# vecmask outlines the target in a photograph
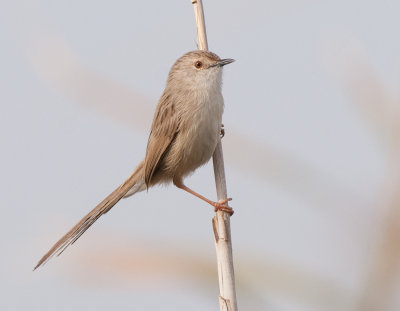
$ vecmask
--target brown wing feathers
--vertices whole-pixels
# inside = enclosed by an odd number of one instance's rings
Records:
[[[157,169],[164,154],[174,139],[179,130],[179,118],[177,113],[171,96],[167,95],[167,91],[163,94],[157,107],[153,121],[150,134],[148,141],[145,160],[144,171],[144,175],[146,186],[149,187],[149,184],[153,176]]]

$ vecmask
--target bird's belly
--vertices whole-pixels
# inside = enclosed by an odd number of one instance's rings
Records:
[[[185,153],[184,158],[189,158],[195,168],[207,162],[211,157],[214,151],[218,141],[219,135],[219,131],[220,123],[215,120],[204,120],[200,125],[189,134],[191,138],[189,142],[185,148]]]
[[[179,175],[184,176],[194,171],[195,169],[209,161],[212,156],[219,139],[221,125],[222,109],[222,105],[212,103],[212,105],[208,105],[196,111],[190,119],[190,120],[178,135],[174,145],[179,154],[180,155],[174,159],[179,159],[179,163],[175,163],[175,171],[174,175]]]

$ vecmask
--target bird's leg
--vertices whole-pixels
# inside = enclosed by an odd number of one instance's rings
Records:
[[[216,212],[219,210],[225,211],[231,215],[233,215],[234,212],[232,208],[224,204],[233,199],[230,198],[221,200],[217,202],[212,201],[197,193],[183,184],[183,182],[174,179],[173,182],[175,186],[190,193],[191,194],[199,198],[208,203],[214,207],[214,211]]]
[[[224,124],[221,124],[220,137],[221,138],[222,138],[226,135],[225,134]]]

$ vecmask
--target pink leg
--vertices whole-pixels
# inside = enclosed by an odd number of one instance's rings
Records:
[[[224,204],[233,199],[230,198],[226,199],[216,202],[212,201],[197,193],[191,189],[186,186],[181,182],[174,180],[174,185],[181,189],[186,191],[195,196],[199,198],[213,206],[216,213],[219,210],[225,211],[231,215],[233,215],[234,212],[232,208]]]

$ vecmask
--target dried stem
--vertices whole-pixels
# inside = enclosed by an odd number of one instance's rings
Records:
[[[217,259],[220,294],[219,297],[220,311],[238,311],[237,307],[234,272],[232,250],[230,224],[230,215],[222,211],[218,211],[212,221],[215,240]],[[214,151],[213,158],[214,172],[217,192],[217,196],[219,200],[227,198],[227,192],[224,165],[221,140]],[[203,8],[201,0],[191,0],[194,7],[196,22],[199,48],[202,50],[208,50],[205,22]]]

